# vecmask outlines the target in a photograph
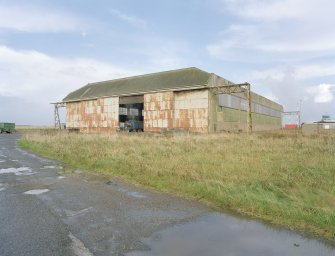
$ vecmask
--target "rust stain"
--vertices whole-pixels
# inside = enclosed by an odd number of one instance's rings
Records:
[[[173,92],[163,92],[165,93],[160,93],[144,94],[144,131],[157,132],[161,131],[161,129],[171,129],[173,126],[173,120],[172,122],[173,114],[173,109],[174,105],[173,99],[174,97]]]
[[[196,132],[208,132],[208,116],[209,112],[208,107],[208,90],[198,90],[196,91],[170,92],[154,93],[144,94],[144,131],[158,132],[164,130],[176,128],[181,128]],[[117,131],[119,124],[119,97],[111,97],[109,98],[103,98],[79,102],[67,103],[67,109],[66,120],[68,128],[78,128],[84,132],[104,132]]]
[[[193,91],[175,92],[175,114],[174,127],[177,128],[187,129],[194,132],[208,132],[208,126],[209,128],[208,121],[208,93],[205,89],[200,91]]]
[[[68,128],[79,128],[83,132],[107,132],[116,131],[119,125],[118,118],[119,105],[119,101],[118,97],[112,97],[110,98],[100,98],[102,99],[83,101],[79,102],[67,103],[66,108],[67,108],[66,121]]]
[[[207,90],[197,91],[171,92],[144,94],[144,131],[160,131],[163,129],[181,128],[196,132],[208,132],[208,94]]]

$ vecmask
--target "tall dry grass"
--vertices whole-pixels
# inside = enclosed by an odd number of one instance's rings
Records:
[[[228,209],[246,215],[258,218],[294,229],[311,232],[333,240],[335,236],[335,136],[323,136],[305,137],[296,133],[260,133],[249,136],[245,134],[225,134],[193,135],[173,137],[156,136],[143,134],[139,135],[105,134],[73,134],[44,132],[46,133],[29,133],[19,142],[21,146],[45,156],[57,159],[77,168],[123,178],[147,186],[204,201],[222,209]]]

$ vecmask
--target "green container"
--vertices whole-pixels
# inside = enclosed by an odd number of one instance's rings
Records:
[[[15,123],[0,123],[0,132],[2,133],[6,132],[7,133],[12,133],[15,129]]]

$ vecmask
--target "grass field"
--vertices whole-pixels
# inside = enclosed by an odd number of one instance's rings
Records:
[[[245,134],[221,134],[168,137],[143,134],[126,135],[120,134],[74,134],[46,132],[27,133],[18,143],[22,147],[47,157],[59,160],[74,167],[89,171],[120,177],[135,183],[202,201],[223,210],[229,210],[289,228],[315,234],[331,240],[335,240],[335,136],[323,136],[305,137],[300,134],[271,133]]]

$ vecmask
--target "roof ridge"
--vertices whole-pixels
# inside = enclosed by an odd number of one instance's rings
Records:
[[[182,68],[171,70],[162,71],[145,74],[132,76],[119,78],[107,80],[96,82],[86,84],[88,85],[92,85],[109,82],[114,81],[127,80],[127,79],[143,77],[159,74],[168,73],[185,70],[190,69],[196,69],[203,72],[210,74],[212,74],[196,67],[188,67],[186,68]]]

